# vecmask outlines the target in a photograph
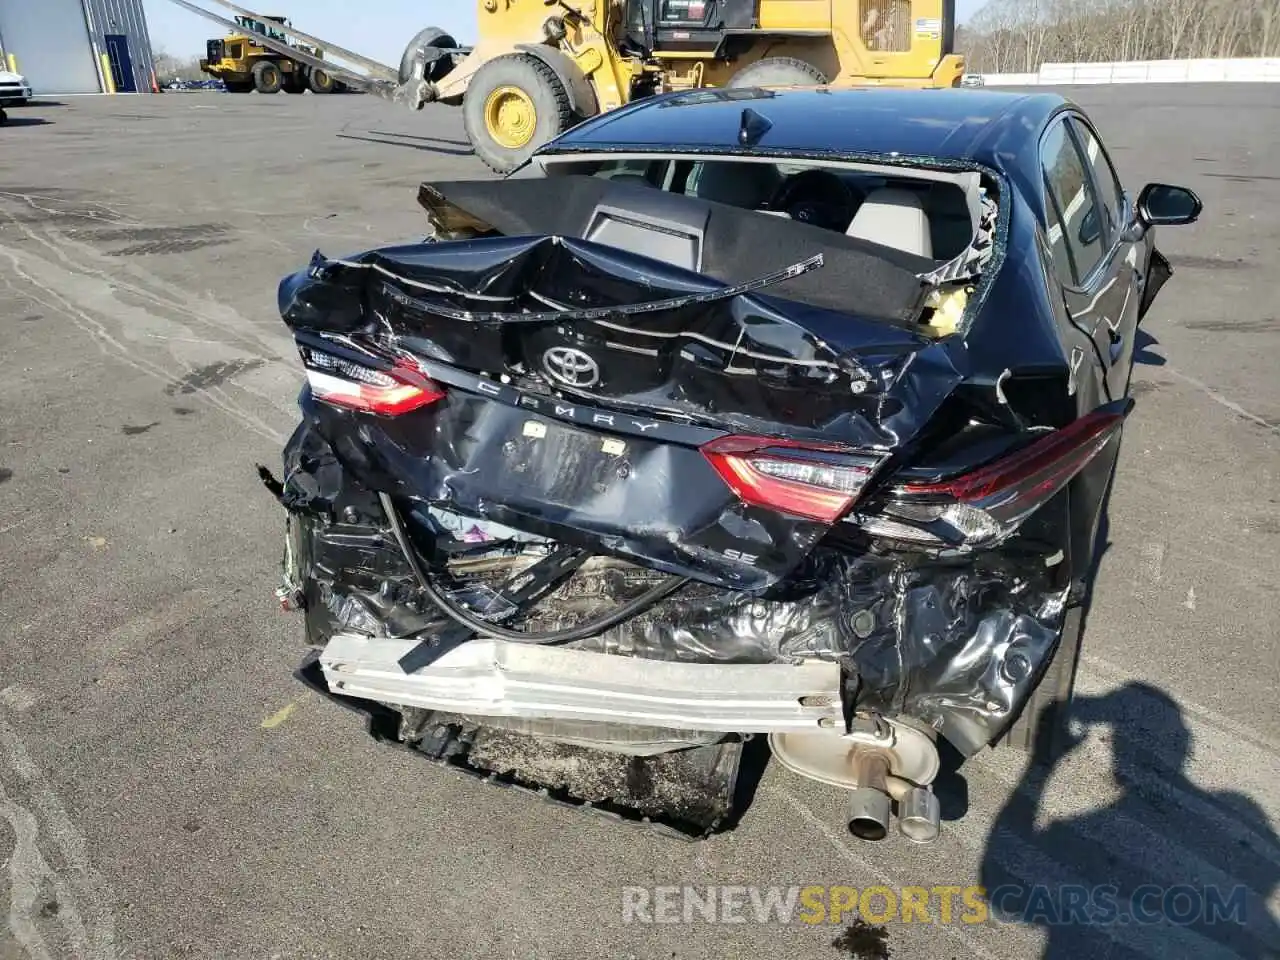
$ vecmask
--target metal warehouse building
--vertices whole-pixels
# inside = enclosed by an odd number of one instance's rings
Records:
[[[0,48],[8,65],[25,75],[37,95],[113,92],[151,92],[154,66],[142,0],[0,0]]]

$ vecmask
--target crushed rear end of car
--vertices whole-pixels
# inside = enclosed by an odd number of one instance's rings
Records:
[[[299,426],[284,450],[283,478],[263,477],[289,513],[282,602],[303,611],[312,652],[301,673],[315,689],[366,712],[377,736],[492,781],[538,791],[548,798],[700,836],[734,822],[744,748],[763,736],[790,770],[850,791],[849,829],[870,840],[886,835],[894,809],[903,835],[924,842],[938,835],[939,736],[966,757],[1005,736],[1056,653],[1091,557],[1081,556],[1079,526],[1104,481],[1128,402],[1104,405],[1078,418],[1057,410],[1032,423],[1002,391],[1002,370],[961,336],[934,336],[927,321],[942,289],[961,288],[976,303],[998,271],[988,248],[985,277],[807,225],[631,186],[574,178],[424,186],[422,200],[435,221],[470,227],[461,237],[314,261],[280,285],[280,306],[306,369]]]

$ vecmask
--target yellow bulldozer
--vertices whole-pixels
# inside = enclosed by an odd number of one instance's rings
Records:
[[[477,155],[493,170],[506,174],[524,162],[534,150],[581,120],[654,94],[707,87],[862,86],[959,87],[965,69],[963,57],[954,53],[955,0],[476,0],[478,42],[462,47],[448,31],[434,27],[421,31],[408,45],[397,70],[287,27],[284,32],[305,42],[327,46],[336,55],[365,69],[363,74],[295,53],[305,64],[334,72],[352,85],[418,110],[431,101],[461,106],[467,135]],[[225,23],[189,0],[170,1]],[[225,0],[209,0],[244,15],[258,16]]]
[[[308,56],[323,60],[324,51],[317,47],[290,43],[286,31],[292,24],[283,16],[235,16],[234,22],[237,29],[225,37],[207,41],[207,58],[200,60],[201,71],[221,80],[229,93],[244,93],[255,91],[265,94],[273,94],[282,90],[299,95],[309,90],[317,94],[340,92],[346,87],[327,70],[309,65],[264,43],[264,39],[274,40]]]

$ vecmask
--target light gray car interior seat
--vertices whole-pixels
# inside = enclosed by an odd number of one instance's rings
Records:
[[[605,178],[614,183],[620,183],[644,186],[653,186],[651,182],[642,174],[624,173]]]
[[[932,259],[933,251],[930,223],[919,197],[911,191],[887,187],[871,191],[861,204],[846,231],[847,235]]]
[[[725,161],[700,161],[690,173],[685,188],[686,195],[747,210],[758,210],[776,191],[783,179],[772,164]]]

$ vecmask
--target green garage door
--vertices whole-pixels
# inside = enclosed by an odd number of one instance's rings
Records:
[[[6,52],[17,57],[19,69],[28,79],[37,95],[101,92],[98,69],[95,63],[81,0],[0,0],[0,34]]]

